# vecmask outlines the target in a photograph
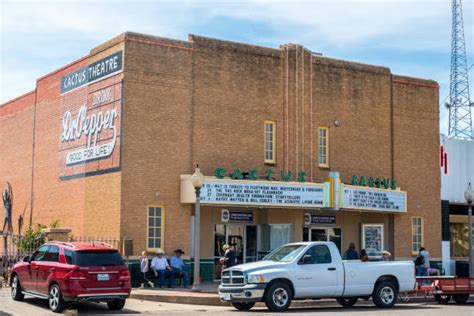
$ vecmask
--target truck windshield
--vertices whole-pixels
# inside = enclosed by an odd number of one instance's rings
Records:
[[[279,248],[278,248],[263,258],[263,260],[268,260],[280,262],[289,262],[295,259],[298,255],[305,247],[304,245],[287,245]]]

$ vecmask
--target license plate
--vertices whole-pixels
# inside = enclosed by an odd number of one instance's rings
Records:
[[[97,276],[97,280],[100,281],[108,281],[109,279],[109,274],[98,274]]]
[[[231,294],[229,293],[221,293],[221,298],[226,301],[230,301],[231,299]]]

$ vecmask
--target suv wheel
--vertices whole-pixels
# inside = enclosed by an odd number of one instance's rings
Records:
[[[336,299],[339,304],[344,307],[347,308],[351,307],[357,303],[358,298],[352,298],[348,297],[350,298],[338,298]]]
[[[265,304],[269,310],[274,311],[283,311],[287,309],[291,303],[292,299],[292,293],[290,287],[286,283],[278,282],[273,284],[268,288],[264,297]]]
[[[48,302],[51,310],[56,313],[61,313],[65,307],[65,303],[58,285],[54,284],[50,286]]]
[[[373,300],[376,306],[380,308],[389,308],[395,305],[398,296],[396,288],[393,282],[387,281],[383,281],[376,284],[375,289],[373,295]]]
[[[112,310],[119,310],[123,309],[124,306],[126,301],[124,300],[126,299],[118,299],[108,302],[107,303],[109,309]]]
[[[20,284],[18,275],[14,275],[11,286],[11,293],[12,299],[16,301],[20,301],[23,300],[24,296],[23,292],[22,294],[21,286]]]
[[[251,309],[255,304],[255,302],[232,302],[232,304],[237,310],[242,311],[247,311]]]

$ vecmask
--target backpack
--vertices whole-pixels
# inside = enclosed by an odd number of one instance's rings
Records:
[[[420,266],[424,264],[424,257],[420,255],[415,259],[415,264],[416,266]]]

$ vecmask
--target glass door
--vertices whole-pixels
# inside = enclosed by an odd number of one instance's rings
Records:
[[[247,227],[246,225],[245,240],[245,253],[244,262],[252,262],[257,261],[257,226],[252,225],[248,225]]]
[[[245,247],[244,243],[245,231],[245,225],[240,225],[228,224],[227,227],[227,244],[233,247],[236,254],[236,264],[240,264],[244,263],[244,255]]]

